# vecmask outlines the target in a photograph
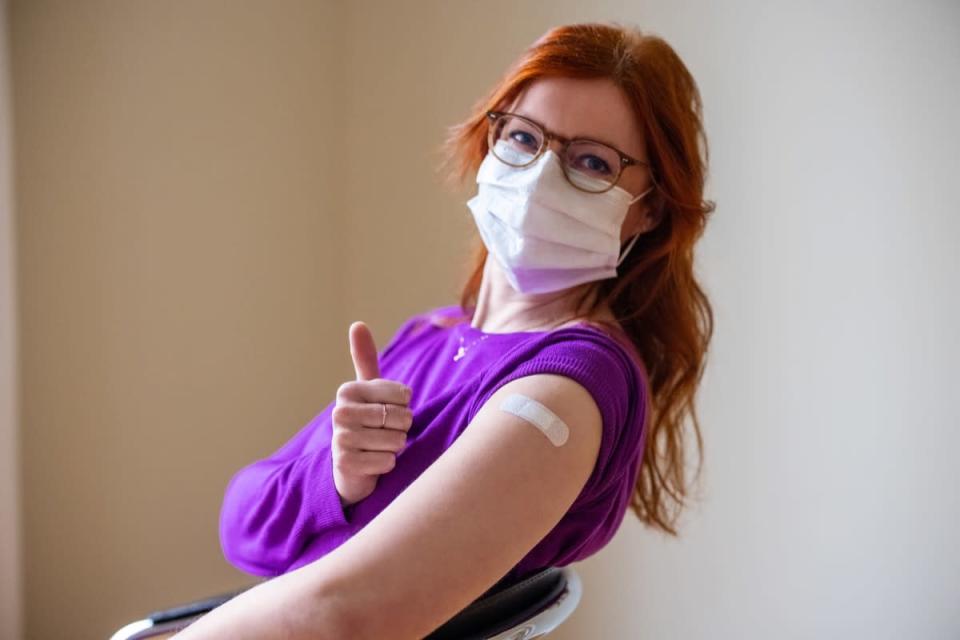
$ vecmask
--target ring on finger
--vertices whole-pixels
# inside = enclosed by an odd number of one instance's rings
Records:
[[[387,410],[386,405],[385,403],[381,403],[383,412],[383,416],[382,421],[381,428],[385,427],[385,425],[387,417]]]

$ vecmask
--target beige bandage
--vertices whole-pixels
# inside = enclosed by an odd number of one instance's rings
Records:
[[[559,447],[567,441],[569,434],[568,426],[555,414],[540,402],[521,394],[511,394],[502,401],[499,408],[502,410],[517,416],[531,423],[544,433],[553,445]]]

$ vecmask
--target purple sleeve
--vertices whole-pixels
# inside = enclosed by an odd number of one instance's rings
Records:
[[[555,330],[538,347],[535,353],[519,354],[506,361],[502,367],[495,367],[484,383],[471,409],[470,420],[494,392],[508,382],[521,377],[542,373],[558,374],[571,378],[586,388],[596,403],[602,417],[603,428],[600,449],[594,469],[579,497],[588,499],[605,490],[618,481],[642,447],[642,428],[646,406],[646,391],[641,370],[637,364],[618,343],[598,330],[577,327]]]
[[[336,402],[332,402],[273,455],[244,467],[232,477],[226,488],[219,519],[219,536],[224,557],[232,564],[242,570],[256,575],[275,576],[285,572],[311,538],[322,532],[341,529],[343,535],[333,536],[342,540],[350,536],[350,508],[343,507],[333,479],[333,465],[331,444],[332,432],[331,412]],[[381,362],[405,336],[418,316],[414,316],[403,323],[389,343],[378,355]]]
[[[226,559],[241,570],[258,575],[279,575],[294,560],[309,537],[324,529],[349,526],[348,519],[334,484],[330,443],[332,430],[329,418],[332,405],[322,413],[314,417],[297,435],[275,454],[245,467],[234,475],[226,489],[219,522],[221,546]]]
[[[504,577],[509,582],[519,581],[548,566],[562,566],[590,556],[608,543],[621,523],[630,500],[644,445],[648,395],[643,366],[616,341],[595,329],[567,328],[554,331],[534,351],[514,353],[498,366],[493,366],[471,408],[471,418],[498,388],[514,379],[540,373],[552,373],[567,376],[584,386],[594,399],[601,413],[603,425],[600,450],[593,471],[569,510],[550,532],[533,547]]]

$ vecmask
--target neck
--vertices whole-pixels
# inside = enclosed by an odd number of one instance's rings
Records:
[[[576,303],[595,283],[586,283],[561,291],[538,294],[527,294],[518,292],[512,287],[493,257],[488,255],[485,264],[471,326],[484,332],[497,333],[550,330],[586,318],[577,315]],[[614,317],[607,306],[603,306],[595,316],[606,319]]]

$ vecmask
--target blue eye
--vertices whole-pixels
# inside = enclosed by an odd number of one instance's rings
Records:
[[[527,132],[521,131],[515,131],[510,134],[511,139],[522,145],[535,150],[538,148],[539,144],[536,138]]]
[[[578,158],[578,163],[583,166],[578,167],[592,174],[610,175],[612,171],[608,163],[599,157],[592,155],[585,155]]]

